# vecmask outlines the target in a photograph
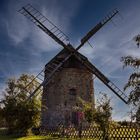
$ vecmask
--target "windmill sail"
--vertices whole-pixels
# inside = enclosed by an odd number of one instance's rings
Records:
[[[94,27],[81,39],[81,44],[75,49],[78,50],[93,36],[97,31],[98,31],[107,23],[119,12],[116,10],[115,10],[107,16],[100,22]]]
[[[35,89],[39,86],[37,85],[41,85],[39,84],[42,83],[44,80],[44,68],[42,71],[41,69],[41,73],[40,71],[35,77],[29,79],[28,83],[26,84],[24,88],[20,89],[20,91],[18,91],[16,96],[13,98],[17,98],[18,96],[21,92],[22,89],[25,93],[26,93],[27,97],[31,95],[34,89]],[[38,89],[37,93],[39,94],[43,92],[43,88],[41,86],[40,89]],[[0,104],[5,102],[5,100],[2,100],[1,102],[0,100]]]
[[[73,50],[73,48],[69,45],[67,44],[69,44],[69,40],[68,36],[64,33],[55,25],[47,18],[44,16],[37,10],[32,6],[29,4],[25,6],[20,9],[19,12],[22,14],[31,21],[42,30],[47,34],[59,44],[65,48],[69,50]],[[45,26],[46,24],[47,26],[47,27]]]
[[[70,58],[72,54],[69,54],[69,55],[65,57],[65,58],[61,60],[59,59],[60,60],[54,59],[52,63],[49,64],[45,70],[47,74],[45,77],[46,77],[42,83],[31,93],[33,94],[30,94],[29,99],[33,97],[37,92],[39,89],[40,91],[40,88],[47,85],[51,79],[53,75],[57,72],[61,70],[61,68],[65,61],[66,61]]]
[[[29,86],[33,84],[33,87],[34,85],[36,89],[38,85],[44,81],[44,70],[45,69],[41,70],[41,72],[36,75],[30,82],[26,85],[25,90],[28,91],[28,87],[31,87]],[[41,89],[38,91],[38,94],[43,92],[43,88],[39,88]],[[29,96],[31,93],[30,91],[30,93]],[[32,92],[33,92],[33,91],[32,90]]]
[[[31,79],[23,89],[27,94],[27,96],[30,96],[32,94],[33,90],[37,88],[38,86],[39,84],[40,86],[40,82],[41,84],[44,80],[44,70],[45,69],[41,70],[42,71],[38,73],[35,77]],[[43,88],[42,87],[38,90],[38,94],[39,94],[43,92]],[[15,98],[19,95],[17,93],[17,96]]]
[[[107,87],[111,90],[123,101],[127,104],[129,99],[128,100],[128,96],[123,92],[112,82],[106,77],[105,77],[103,73],[101,73],[93,64],[91,67],[92,73],[96,75]]]
[[[88,61],[84,61],[76,55],[75,55],[77,58],[78,59],[87,67],[87,69],[97,76],[106,86],[118,96],[121,100],[127,104],[128,104],[128,100],[129,100],[127,95],[123,92],[112,82],[99,70],[92,64]]]

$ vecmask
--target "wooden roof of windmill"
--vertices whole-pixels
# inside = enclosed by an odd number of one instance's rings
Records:
[[[56,56],[55,56],[45,65],[45,69],[48,69],[46,68],[50,66],[48,65],[51,65],[54,61],[58,61],[66,57],[69,53],[66,49],[61,50]],[[78,52],[76,55],[78,56],[78,58],[74,57],[74,55],[68,58],[68,60],[72,57],[76,58],[72,60],[76,61],[75,60],[79,61],[79,63],[82,63],[82,61],[80,60],[87,61],[85,62],[91,65],[92,65],[88,59],[88,58],[83,55],[82,54]],[[78,59],[79,58],[81,59]]]

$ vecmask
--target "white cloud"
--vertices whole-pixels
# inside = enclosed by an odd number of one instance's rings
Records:
[[[6,20],[5,21],[7,32],[9,36],[12,40],[13,42],[16,46],[20,43],[24,41],[29,35],[30,33],[29,26],[27,26],[27,23],[25,19],[24,21],[22,17],[19,22],[17,18],[14,14],[12,17],[12,18],[13,19],[9,18]]]

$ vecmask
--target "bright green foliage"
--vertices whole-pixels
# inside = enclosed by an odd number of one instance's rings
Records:
[[[84,114],[85,114],[85,118],[89,123],[93,122],[93,118],[94,114],[93,110],[89,109],[90,110],[86,110]]]
[[[92,103],[88,102],[85,101],[80,98],[79,99],[80,103],[82,103],[83,107],[84,115],[85,113],[85,118],[89,123],[93,122],[99,125],[104,134],[104,137],[108,138],[108,134],[107,136],[108,132],[110,123],[111,122],[112,108],[110,105],[110,99],[108,99],[107,95],[103,93],[100,95],[102,95],[100,99],[98,101],[99,104],[96,109],[94,108],[93,107]]]
[[[93,109],[93,104],[91,102],[87,102],[82,99],[79,97],[78,98],[79,105],[80,103],[82,105],[82,109],[85,115],[86,122],[87,120],[89,123],[93,122],[93,118],[95,111],[94,107]]]
[[[101,100],[100,102],[99,100],[100,104],[97,108],[96,111],[96,117],[95,118],[96,122],[100,124],[100,125],[104,125],[105,126],[107,124],[109,124],[109,122],[111,119],[112,111],[112,107],[110,105],[110,98],[109,100],[106,94],[103,94],[103,96]]]
[[[102,97],[98,100],[99,104],[99,106],[97,106],[96,112],[94,116],[94,119],[97,124],[99,124],[100,127],[103,132],[105,138],[108,139],[108,134],[110,122],[111,122],[112,108],[110,105],[110,99],[108,99],[107,95],[103,93],[102,92]]]
[[[29,129],[33,127],[33,126],[37,126],[39,124],[40,108],[40,102],[38,98],[36,97],[29,101],[27,101],[28,97],[27,93],[24,89],[24,88],[29,81],[35,77],[23,74],[17,79],[12,78],[8,80],[7,84],[7,88],[5,90],[5,95],[2,112],[3,117],[6,121],[9,131],[9,133],[16,134],[21,134],[26,135]],[[28,86],[28,91],[32,92],[35,88],[32,84],[29,88]]]

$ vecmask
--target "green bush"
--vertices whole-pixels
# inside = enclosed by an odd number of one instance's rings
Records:
[[[39,125],[40,109],[40,102],[39,98],[35,97],[31,99],[33,100],[27,101],[28,97],[27,94],[28,93],[23,90],[25,86],[28,82],[29,81],[34,78],[33,76],[25,75],[21,75],[18,80],[11,78],[13,79],[9,79],[7,83],[7,87],[5,90],[5,97],[2,110],[2,115],[5,120],[7,124],[9,134],[23,135],[27,135],[30,129]],[[35,89],[34,85],[30,85],[28,91],[31,92]]]

